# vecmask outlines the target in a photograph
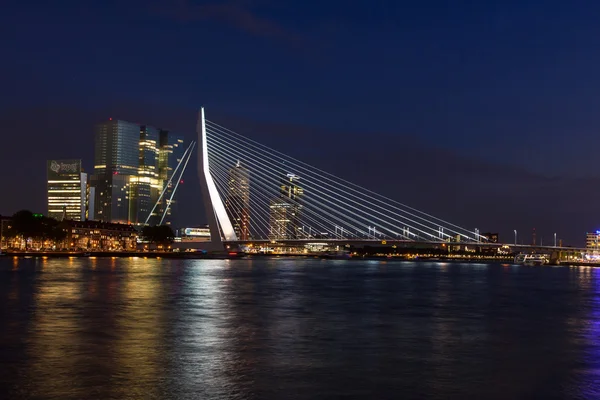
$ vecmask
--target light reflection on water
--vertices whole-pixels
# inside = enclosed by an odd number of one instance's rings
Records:
[[[0,371],[0,393],[12,399],[39,398],[74,399],[178,399],[219,398],[225,399],[334,398],[499,398],[599,398],[598,378],[600,347],[600,270],[587,267],[544,268],[473,264],[277,259],[233,260],[173,260],[100,258],[96,259],[22,259],[0,258]]]

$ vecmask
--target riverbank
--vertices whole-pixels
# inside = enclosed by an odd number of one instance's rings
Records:
[[[565,266],[583,266],[596,267],[600,267],[600,262],[579,261],[561,261],[556,265]]]
[[[172,259],[228,259],[251,258],[261,259],[266,258],[300,258],[348,260],[355,260],[355,261],[366,260],[429,261],[450,262],[469,262],[473,263],[488,262],[513,262],[513,257],[454,257],[408,256],[398,255],[394,256],[378,255],[356,255],[352,256],[324,254],[320,253],[306,254],[250,254],[234,252],[212,253],[192,252],[86,252],[8,252],[0,255],[6,257],[31,258],[142,258],[155,259],[159,258]]]

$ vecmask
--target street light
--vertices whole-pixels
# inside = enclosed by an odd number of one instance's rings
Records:
[[[514,233],[514,237],[515,245],[517,245],[517,231],[515,228]]]
[[[554,247],[557,247],[557,235],[558,234],[554,233]]]

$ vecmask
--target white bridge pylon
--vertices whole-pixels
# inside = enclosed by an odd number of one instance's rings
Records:
[[[224,242],[248,242],[254,240],[398,240],[420,242],[450,242],[473,243],[487,242],[487,238],[479,234],[478,229],[469,230],[396,201],[305,163],[206,119],[201,107],[197,126],[198,138],[201,147],[198,164],[200,182],[213,245],[222,249]]]
[[[206,125],[203,106],[199,113],[199,117],[197,126],[198,140],[201,145],[201,150],[198,157],[198,167],[200,183],[202,194],[211,235],[211,243],[219,249],[223,248],[223,238],[228,241],[236,241],[237,237],[222,200],[219,194],[211,174],[208,153]]]

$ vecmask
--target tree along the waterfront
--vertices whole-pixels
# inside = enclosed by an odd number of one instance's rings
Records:
[[[11,219],[10,226],[5,233],[6,236],[15,238],[20,237],[24,240],[26,251],[29,246],[29,240],[51,241],[55,243],[65,239],[67,233],[60,227],[60,223],[55,219],[35,214],[28,210],[21,210],[14,214]]]
[[[170,226],[166,225],[162,225],[158,226],[145,226],[142,230],[142,236],[149,242],[154,244],[167,245],[172,243],[175,237],[175,234]]]

